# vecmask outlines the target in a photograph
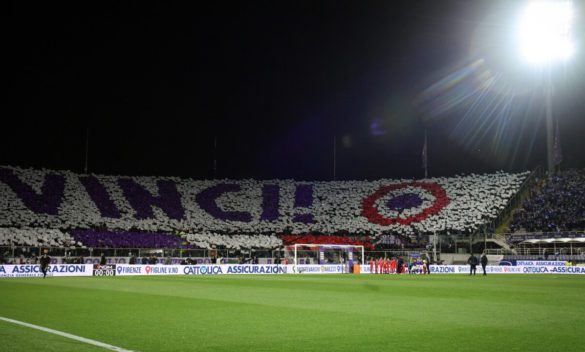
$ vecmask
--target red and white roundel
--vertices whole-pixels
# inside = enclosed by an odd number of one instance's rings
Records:
[[[367,218],[369,222],[380,225],[385,226],[397,224],[402,225],[406,225],[423,221],[432,215],[439,213],[445,206],[449,204],[449,199],[444,189],[439,185],[435,183],[423,182],[410,182],[386,185],[381,187],[375,192],[362,200],[362,210],[361,215]],[[400,216],[404,210],[407,217]]]

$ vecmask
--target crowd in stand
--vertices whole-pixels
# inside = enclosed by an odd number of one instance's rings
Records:
[[[35,228],[25,227],[20,228],[12,227],[0,227],[0,246],[25,246],[38,247],[42,246],[53,247],[61,247],[80,246],[83,244],[75,241],[72,236],[65,232],[58,229]]]
[[[528,199],[524,201],[523,206],[515,211],[510,229],[513,232],[553,232],[562,231],[581,230],[585,229],[585,170],[568,170],[559,173],[548,179],[546,185],[539,191],[535,193]]]
[[[63,258],[63,263],[68,264],[85,264],[85,262],[83,256],[79,256],[75,257],[67,257]]]
[[[75,230],[71,233],[77,242],[83,243],[84,246],[94,248],[191,248],[191,245],[183,240],[180,236],[164,233],[148,233],[133,231],[120,231],[86,230]]]
[[[411,180],[394,180],[319,182],[297,182],[290,180],[259,181],[255,180],[203,181],[156,177],[82,175],[67,171],[39,170],[0,166],[0,246],[58,247],[73,248],[128,248],[273,249],[300,242],[311,243],[363,245],[367,250],[384,249],[406,249],[424,246],[430,233],[470,233],[497,216],[520,186],[528,173],[511,174],[500,172],[491,174],[433,178],[419,182]],[[136,258],[137,262],[152,262],[152,258]]]
[[[280,235],[232,235],[216,233],[197,234],[163,233],[147,233],[135,231],[117,231],[82,229],[74,230],[69,233],[60,230],[0,228],[0,246],[32,247],[99,248],[103,249],[112,248],[120,249],[130,248],[175,249],[179,248],[188,249],[276,249],[297,243],[320,244],[363,245],[366,250],[385,249],[403,249],[424,244],[424,240],[413,242],[410,237],[406,238],[398,235],[381,235],[377,236],[344,234],[336,235],[313,234],[291,235],[284,234]]]
[[[420,181],[409,179],[362,181],[298,182],[291,180],[196,180],[162,177],[146,177],[86,175],[66,171],[25,169],[0,165],[0,228],[40,228],[70,231],[77,229],[98,229],[155,233],[169,233],[177,229],[195,234],[258,234],[291,232],[296,233],[318,232],[332,234],[342,231],[353,233],[390,233],[405,236],[429,232],[457,232],[470,233],[494,219],[518,190],[528,173],[513,174],[500,172],[490,174],[432,178]]]

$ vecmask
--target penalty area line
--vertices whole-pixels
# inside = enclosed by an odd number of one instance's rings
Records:
[[[23,326],[53,334],[67,338],[82,342],[103,348],[108,350],[120,352],[133,352],[130,350],[89,339],[64,332],[48,328],[32,324],[16,320],[7,318],[0,316],[0,321],[3,321]]]

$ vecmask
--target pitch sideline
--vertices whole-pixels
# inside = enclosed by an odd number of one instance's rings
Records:
[[[56,330],[32,324],[20,321],[7,318],[0,316],[0,320],[3,321],[23,326],[42,331],[50,333],[57,335],[89,344],[103,348],[108,350],[120,352],[133,352],[133,351],[122,348],[97,341]]]

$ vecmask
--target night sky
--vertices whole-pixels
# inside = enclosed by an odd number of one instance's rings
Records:
[[[89,172],[100,174],[178,176],[199,179],[214,178],[213,161],[217,158],[216,178],[292,178],[300,180],[332,180],[335,141],[337,179],[422,178],[421,155],[426,127],[428,132],[429,176],[506,171],[525,171],[546,163],[542,73],[521,63],[514,52],[513,26],[521,1],[409,0],[405,1],[295,1],[181,2],[74,2],[12,3],[5,26],[4,69],[10,81],[3,112],[0,165],[83,171],[86,135],[89,130]],[[583,136],[585,132],[585,65],[581,9],[575,4],[577,55],[569,62],[553,68],[553,112],[559,123],[564,167],[585,167]]]

